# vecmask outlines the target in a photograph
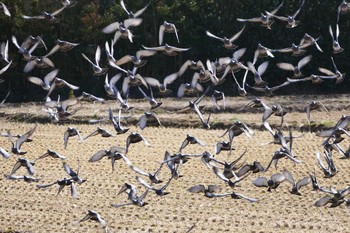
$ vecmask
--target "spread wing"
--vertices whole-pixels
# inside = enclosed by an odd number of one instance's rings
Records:
[[[89,160],[89,162],[95,162],[101,160],[105,155],[106,157],[106,151],[104,150],[100,150],[94,154]]]

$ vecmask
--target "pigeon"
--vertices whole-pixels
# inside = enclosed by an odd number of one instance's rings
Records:
[[[254,64],[250,62],[247,63],[248,66],[250,71],[254,74],[254,87],[261,87],[259,88],[265,87],[268,83],[266,81],[262,80],[261,76],[264,74],[268,66],[269,62],[270,61],[266,61],[259,65],[258,69],[255,69]]]
[[[319,78],[324,79],[336,79],[335,84],[339,84],[340,83],[344,80],[346,73],[341,73],[338,69],[334,61],[333,57],[331,57],[332,65],[333,63],[334,72],[331,71],[325,68],[321,67],[320,66],[318,70],[323,73],[327,75],[325,76],[320,75]]]
[[[268,187],[268,191],[271,192],[271,189],[276,189],[282,182],[286,180],[285,175],[282,173],[275,173],[277,174],[273,174],[270,179],[268,179],[265,177],[259,177],[253,180],[253,185],[257,186],[258,187]]]
[[[71,195],[73,198],[77,198],[78,196],[76,185],[74,183],[71,179],[63,178],[65,179],[55,181],[55,182],[48,184],[43,184],[37,185],[37,188],[41,189],[42,188],[50,187],[51,186],[57,184],[59,185],[59,189],[58,190],[57,195],[62,191],[65,186],[70,186],[71,191]]]
[[[244,179],[249,175],[251,174],[249,173],[244,176],[240,177],[237,177],[235,174],[235,179],[233,182],[232,180],[227,178],[223,173],[219,172],[218,168],[216,167],[214,167],[212,168],[214,172],[220,179],[224,181],[232,188],[236,187],[236,184],[243,180]]]
[[[189,144],[198,144],[203,147],[203,146],[207,145],[205,143],[195,137],[191,135],[187,134],[186,138],[185,139],[182,143],[180,148],[179,151],[180,152]]]
[[[344,115],[343,114],[334,127],[328,130],[321,131],[316,134],[317,136],[326,137],[328,138],[322,143],[323,146],[327,144],[328,144],[331,140],[333,144],[336,143],[334,144],[341,142],[344,138],[340,135],[345,134],[350,137],[350,133],[345,130],[347,127],[350,121],[350,116]]]
[[[79,45],[79,43],[74,43],[58,39],[55,40],[56,44],[53,49],[56,50],[57,47],[60,51],[65,52],[69,51],[70,50]]]
[[[109,107],[109,118],[113,125],[115,130],[116,130],[117,134],[121,134],[126,133],[129,129],[130,128],[125,128],[121,126],[121,121],[120,123],[121,117],[121,109],[119,109],[119,115],[117,120],[114,118],[112,110]]]
[[[28,81],[29,81],[34,84],[39,86],[44,90],[49,91],[50,89],[50,87],[53,81],[57,75],[59,71],[59,69],[54,69],[44,76],[43,80],[37,77],[33,76],[31,76],[27,77]]]
[[[81,219],[76,222],[76,224],[80,224],[78,223],[89,220],[95,221],[99,223],[102,227],[107,227],[107,223],[102,216],[98,213],[92,210],[88,210],[88,212],[86,216],[85,216]]]
[[[143,60],[142,58],[144,57],[148,57],[152,56],[156,54],[156,51],[148,50],[138,50],[135,56],[133,55],[126,55],[114,62],[116,65],[120,66],[130,62],[134,64],[133,65],[139,68],[143,66],[147,63],[147,60]]]
[[[12,41],[14,45],[18,48],[18,52],[23,55],[24,60],[26,61],[30,61],[35,59],[35,56],[32,56],[32,53],[35,49],[41,47],[39,46],[44,46],[46,49],[46,45],[45,43],[40,36],[38,36],[34,37],[30,36],[20,45],[19,45],[17,40],[15,36],[12,36]]]
[[[143,20],[140,18],[130,18],[120,22],[114,22],[103,28],[101,31],[106,34],[112,33],[115,32],[111,47],[112,45],[113,47],[119,38],[128,39],[129,39],[130,42],[133,43],[133,36],[134,36],[129,28],[130,27],[134,27],[139,26],[142,22]]]
[[[137,143],[141,141],[144,141],[145,145],[150,146],[150,145],[146,139],[140,134],[136,132],[133,132],[127,137],[126,142],[126,152],[124,153],[128,153],[128,151],[130,144],[135,143]]]
[[[145,129],[147,125],[147,122],[151,119],[155,119],[157,123],[161,126],[160,120],[159,119],[157,115],[153,112],[144,112],[144,113],[140,118],[139,123],[138,121],[138,126],[139,126],[141,130]]]
[[[63,162],[63,167],[64,169],[74,182],[79,183],[77,184],[81,184],[87,181],[85,180],[87,179],[81,179],[79,176],[80,167],[80,163],[78,164],[78,168],[76,173],[66,162]]]
[[[48,149],[47,152],[42,155],[36,159],[36,161],[40,159],[46,158],[47,157],[58,158],[62,160],[65,160],[66,158],[66,157],[61,155],[55,151]]]
[[[223,165],[224,165],[223,171],[223,175],[227,178],[230,179],[234,177],[236,178],[237,176],[234,171],[240,168],[243,165],[237,165],[237,164],[245,154],[247,150],[246,148],[245,151],[236,159],[230,163],[229,163],[225,161]]]
[[[339,25],[337,23],[336,26],[335,36],[334,37],[332,27],[333,26],[329,25],[329,32],[332,38],[332,43],[333,53],[340,53],[344,51],[344,48],[341,47],[338,40],[339,34],[340,33],[339,29]]]
[[[303,162],[301,160],[297,160],[292,154],[290,150],[283,147],[280,148],[280,149],[275,152],[269,163],[266,167],[264,171],[265,173],[268,170],[272,163],[273,161],[275,165],[276,170],[277,168],[277,164],[279,159],[284,158],[288,158],[294,162],[295,163],[299,163]]]
[[[251,138],[254,134],[254,133],[247,125],[242,122],[238,121],[235,122],[235,123],[220,136],[221,137],[225,136],[228,132],[229,136],[229,145],[230,155],[232,151],[232,144],[234,137],[241,135],[243,133],[245,133],[247,137]]]
[[[216,155],[220,153],[222,151],[232,151],[234,148],[231,147],[231,143],[230,142],[222,141],[220,142],[218,142],[215,147],[215,153]]]
[[[350,3],[349,3],[345,0],[343,0],[339,5],[337,9],[337,22],[338,24],[339,20],[341,14],[345,14],[349,12],[350,12]]]
[[[28,183],[38,182],[42,179],[41,178],[37,178],[29,176],[18,176],[13,174],[11,175],[4,174],[6,175],[4,175],[6,179],[13,180],[22,180]]]
[[[262,122],[263,124],[268,121],[266,120],[269,118],[273,115],[276,116],[281,117],[281,122],[280,126],[282,126],[284,118],[284,115],[288,113],[287,112],[280,104],[276,104],[269,106],[268,106],[264,103],[261,100],[261,105],[263,106],[264,110],[264,112],[262,118]]]
[[[273,52],[274,52],[278,51],[275,49],[271,49],[264,46],[260,43],[259,43],[257,48],[254,53],[253,65],[255,64],[258,58],[265,57],[270,57],[274,58]]]
[[[70,137],[77,136],[79,137],[80,141],[83,141],[83,137],[81,136],[79,131],[75,128],[71,127],[68,127],[64,134],[64,148],[66,149],[68,144],[68,140]]]
[[[150,77],[144,77],[145,80],[148,85],[152,87],[157,87],[159,91],[159,93],[164,95],[169,94],[172,92],[171,90],[167,88],[167,86],[174,82],[179,76],[179,74],[180,73],[176,72],[169,75],[164,78],[162,83],[158,80],[154,78]]]
[[[316,38],[316,39],[307,33],[305,33],[303,38],[300,41],[300,45],[304,45],[308,46],[315,45],[317,49],[321,52],[323,52],[323,51],[320,46],[319,46],[317,42],[320,38],[321,37]]]
[[[98,102],[102,103],[106,101],[105,100],[104,98],[97,97],[91,94],[84,91],[83,91],[80,97],[79,95],[76,99],[80,101],[92,102],[95,103],[93,102]]]
[[[281,69],[289,71],[293,71],[294,74],[292,78],[295,79],[300,78],[304,76],[301,71],[302,68],[311,61],[312,57],[312,55],[308,55],[300,60],[297,64],[297,66],[295,66],[289,63],[281,62],[276,64],[277,67]]]
[[[165,54],[169,56],[176,56],[177,54],[178,53],[187,51],[191,48],[180,48],[168,45],[166,42],[164,46],[152,47],[147,47],[143,45],[142,46],[144,49],[149,50],[154,50],[159,52],[163,52]]]
[[[138,86],[142,85],[148,88],[148,86],[144,78],[138,73],[137,72],[138,67],[134,66],[132,70],[126,70],[115,64],[110,62],[110,64],[112,67],[117,69],[121,71],[126,75],[123,80],[122,89],[123,96],[128,96],[129,94],[129,88],[132,86]],[[117,88],[115,87],[114,87],[115,89]]]
[[[62,78],[54,77],[51,82],[50,89],[49,89],[47,94],[45,98],[49,97],[55,88],[56,89],[61,88],[66,86],[72,90],[78,90],[79,88],[79,87],[69,83],[63,79]]]
[[[198,116],[201,122],[204,129],[209,130],[210,128],[209,122],[211,114],[210,113],[206,121],[204,119],[200,108],[198,105],[200,102],[206,95],[212,87],[212,85],[209,85],[206,89],[203,93],[201,93],[203,94],[193,101],[194,100],[190,100],[188,105],[185,107],[179,110],[178,112],[183,112],[191,109],[192,111],[193,109]]]
[[[63,5],[62,7],[55,11],[51,13],[44,11],[41,15],[35,16],[31,16],[23,15],[22,13],[22,18],[26,20],[38,19],[39,20],[46,20],[51,23],[57,23],[61,20],[55,16],[57,16],[59,14],[66,8],[67,8],[67,5]]]
[[[239,38],[243,32],[245,28],[245,26],[243,26],[243,28],[238,32],[230,38],[224,37],[222,38],[217,36],[213,34],[208,31],[206,31],[206,34],[210,37],[221,41],[222,43],[223,41],[223,46],[228,49],[234,49],[238,47],[237,45],[233,44],[233,42]]]
[[[310,124],[310,113],[311,111],[319,108],[323,108],[328,114],[329,112],[329,111],[321,101],[316,101],[312,100],[306,107],[305,109],[306,109],[308,124]]]
[[[136,197],[137,197],[136,192],[137,194],[137,190],[135,186],[131,184],[127,183],[124,183],[124,184],[119,191],[118,190],[117,196],[124,192],[126,192],[128,195],[128,199],[131,200]]]
[[[180,162],[176,167],[175,161],[171,156],[169,152],[167,151],[166,150],[165,155],[163,161],[161,164],[166,163],[171,173],[171,177],[175,179],[179,179],[177,178],[181,177],[178,171],[178,170],[180,166]],[[182,158],[180,161],[181,162],[183,162]]]
[[[170,182],[173,178],[174,177],[170,177],[170,178],[162,187],[158,189],[150,185],[140,177],[138,175],[136,178],[139,183],[149,189],[154,191],[158,196],[163,196],[168,194],[170,193],[165,191],[168,186],[170,183]]]
[[[24,134],[19,137],[14,143],[13,138],[10,132],[8,132],[9,138],[10,141],[12,145],[11,152],[15,154],[22,155],[28,153],[24,151],[21,151],[20,149],[24,142],[26,142],[29,138],[35,131],[37,127],[37,124],[35,124],[35,126],[30,130]]]
[[[246,78],[249,70],[247,69],[245,72],[242,82],[242,84],[241,86],[237,80],[236,76],[233,71],[232,74],[232,75],[237,86],[238,92],[239,95],[242,96],[246,96],[248,94],[246,90],[245,91],[246,82]]]
[[[160,25],[159,30],[159,45],[161,45],[163,44],[164,32],[169,33],[175,33],[176,38],[179,44],[179,39],[177,31],[175,24],[164,21],[162,25]]]
[[[295,19],[299,13],[302,7],[304,6],[305,0],[303,0],[301,3],[300,7],[297,10],[293,15],[289,15],[286,17],[282,16],[278,16],[269,12],[266,11],[266,15],[274,17],[282,21],[286,21],[287,23],[286,27],[289,28],[293,28],[299,25],[300,23],[300,21]]]
[[[245,22],[260,23],[260,25],[267,28],[267,29],[271,29],[271,26],[274,22],[272,15],[275,15],[279,9],[283,6],[284,2],[285,1],[282,1],[279,6],[272,11],[270,11],[268,15],[266,11],[266,14],[261,13],[261,16],[259,17],[250,18],[246,19],[241,18],[237,18],[237,21],[241,22]]]
[[[128,198],[130,199],[130,202],[121,204],[113,204],[110,206],[118,208],[124,206],[131,205],[135,205],[141,207],[142,207],[148,204],[144,200],[148,193],[149,189],[147,188],[145,192],[141,195],[140,196],[136,196],[136,193],[132,198]]]
[[[35,171],[35,170],[34,166],[35,162],[30,161],[24,158],[18,158],[17,161],[13,167],[11,172],[10,175],[13,175],[19,168],[23,166],[24,167],[25,167],[30,175],[34,175]]]
[[[112,167],[112,174],[114,171],[114,165],[116,160],[118,160],[123,159],[124,161],[127,165],[131,165],[131,161],[123,154],[121,154],[125,152],[125,149],[121,147],[116,146],[112,146],[109,150],[100,150],[93,154],[89,160],[89,162],[95,162],[100,160],[104,157],[106,156],[109,159],[111,159]]]
[[[108,70],[108,68],[101,68],[99,64],[101,55],[101,51],[100,46],[97,46],[97,48],[95,54],[95,62],[97,63],[92,62],[83,52],[82,54],[83,58],[89,62],[92,66],[93,70],[93,75],[99,76],[100,75],[104,75]]]
[[[223,101],[223,105],[222,109],[225,110],[226,108],[226,103],[225,96],[224,92],[220,91],[214,90],[214,94],[213,92],[211,99],[215,107],[216,107],[220,112],[221,108],[218,104],[218,101],[222,100]]]
[[[238,177],[242,177],[243,176],[249,172],[252,171],[252,173],[264,172],[263,171],[265,170],[262,165],[257,161],[255,161],[251,164],[246,164],[242,166],[236,174]]]
[[[346,188],[338,190],[331,187],[329,190],[325,189],[322,189],[323,193],[324,192],[328,194],[315,202],[315,206],[317,207],[321,207],[327,205],[328,203],[332,203],[330,207],[334,207],[338,206],[344,202],[346,200],[344,199],[350,192],[350,186],[346,187]]]
[[[291,47],[284,48],[280,49],[278,49],[275,51],[282,53],[291,53],[291,57],[292,56],[298,57],[303,55],[307,52],[306,48],[310,46],[310,44],[300,44],[298,45],[294,43],[292,43]]]
[[[132,170],[141,175],[148,177],[150,179],[151,183],[153,183],[157,184],[162,182],[157,176],[161,170],[162,167],[164,163],[162,163],[158,169],[153,173],[149,173],[131,164],[129,166]]]
[[[144,92],[140,86],[138,88],[141,93],[144,97],[149,103],[151,106],[151,110],[154,109],[155,109],[162,105],[162,102],[158,102],[154,99],[153,94],[152,88],[148,88],[150,89],[150,96],[149,96]],[[146,79],[145,81],[147,82]]]
[[[241,194],[235,192],[227,193],[210,193],[208,192],[204,195],[209,198],[220,197],[224,197],[229,196],[234,199],[243,199],[247,200],[251,202],[258,202],[258,199],[247,197]]]
[[[274,95],[273,91],[275,91],[281,88],[282,87],[286,86],[290,84],[290,83],[288,80],[279,85],[272,87],[267,86],[267,85],[264,87],[259,87],[251,86],[247,84],[246,85],[251,88],[255,90],[260,92],[264,92],[265,95],[269,97],[273,97]]]
[[[188,192],[195,193],[199,193],[203,192],[206,197],[211,197],[213,193],[216,193],[221,191],[223,189],[219,186],[215,185],[208,185],[207,188],[203,185],[196,185],[187,189]]]
[[[224,79],[229,72],[234,73],[235,73],[241,70],[242,69],[248,70],[248,67],[243,64],[240,60],[241,57],[245,54],[246,50],[246,48],[241,48],[233,53],[232,56],[233,57],[223,57],[219,58],[217,62],[214,62],[214,66],[216,67],[216,72],[219,74],[220,69],[224,70],[221,79]]]
[[[36,67],[41,68],[50,68],[48,67],[54,68],[55,66],[51,59],[48,58],[48,57],[57,52],[59,48],[55,47],[53,47],[48,53],[42,56],[31,56],[31,58],[26,64],[23,69],[23,72],[26,73],[30,72],[32,70]]]
[[[308,185],[311,181],[311,179],[309,175],[301,179],[296,182],[295,181],[293,177],[287,169],[284,169],[283,173],[287,181],[292,184],[292,190],[290,192],[291,194],[300,195],[299,189],[303,186],[304,186]]]
[[[247,107],[258,108],[263,108],[264,104],[262,100],[259,98],[254,96],[254,99],[247,103],[246,105],[239,109],[241,111],[247,108]]]
[[[126,6],[125,5],[124,0],[121,0],[120,3],[120,4],[125,12],[126,12],[129,18],[137,18],[147,9],[151,2],[150,0],[149,3],[144,7],[134,13],[134,12],[127,10]]]
[[[316,157],[317,161],[321,168],[324,174],[324,177],[327,178],[333,177],[338,171],[336,167],[332,158],[332,155],[330,154],[326,151],[324,151],[324,158],[326,161],[328,166],[326,167],[323,162],[321,158],[320,154],[317,150],[316,155]]]
[[[52,101],[48,96],[46,99],[46,103],[45,101],[43,110],[49,113],[50,119],[54,120],[56,122],[67,120],[67,116],[68,117],[72,115],[78,111],[78,109],[76,109],[70,112],[68,112],[68,108],[77,104],[78,104],[78,100],[76,98],[68,99],[61,101],[60,100],[60,96],[58,96],[58,100],[56,101]]]
[[[195,70],[198,71],[205,70],[205,67],[201,60],[196,61],[192,60],[186,60],[180,68],[178,72],[177,73],[180,78],[184,73],[185,73],[187,69]]]
[[[90,137],[95,136],[99,134],[103,137],[113,137],[115,136],[106,130],[100,127],[97,127],[97,129],[83,139],[84,140],[85,140]]]

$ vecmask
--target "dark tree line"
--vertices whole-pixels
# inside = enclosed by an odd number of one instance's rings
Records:
[[[84,91],[103,97],[107,96],[103,89],[104,77],[94,77],[90,66],[82,57],[82,52],[93,59],[97,44],[103,48],[101,62],[103,67],[108,65],[104,51],[104,43],[111,40],[114,34],[102,34],[101,29],[112,22],[125,20],[127,16],[117,0],[78,0],[74,7],[68,8],[58,15],[60,22],[53,24],[43,20],[24,20],[21,15],[38,15],[44,11],[51,12],[61,7],[62,3],[58,0],[3,0],[11,12],[11,18],[0,13],[0,42],[10,41],[9,55],[14,65],[0,77],[6,81],[0,84],[0,99],[5,96],[10,87],[11,93],[8,102],[35,101],[41,100],[47,94],[39,87],[27,81],[28,76],[44,77],[50,70],[36,68],[27,74],[23,72],[24,62],[16,47],[11,43],[11,36],[15,35],[19,42],[23,41],[29,35],[41,35],[49,49],[53,47],[57,38],[67,41],[81,43],[77,47],[65,53],[57,52],[51,58],[56,68],[60,69],[59,76],[81,88],[73,94],[78,95]],[[201,60],[204,64],[207,59],[213,60],[226,56],[232,56],[233,51],[225,49],[220,42],[206,36],[205,31],[208,30],[216,35],[229,37],[240,30],[244,24],[237,21],[237,18],[250,18],[260,16],[261,12],[270,11],[281,3],[276,0],[239,0],[235,1],[219,0],[203,0],[199,1],[189,0],[151,0],[151,4],[141,17],[143,21],[141,25],[132,29],[134,34],[133,43],[123,39],[119,39],[114,47],[116,59],[128,54],[133,54],[144,45],[151,47],[158,46],[158,33],[159,27],[165,20],[176,25],[179,33],[180,45],[172,34],[165,34],[165,42],[171,45],[192,49],[174,57],[170,57],[160,54],[148,59],[147,65],[139,69],[140,74],[162,80],[165,76],[178,70],[186,60]],[[241,48],[246,47],[247,51],[241,60],[245,62],[253,60],[254,52],[259,42],[267,47],[275,49],[290,47],[292,43],[298,44],[306,32],[316,38],[320,37],[318,42],[324,52],[320,52],[313,46],[309,47],[307,54],[313,54],[313,59],[304,69],[305,74],[319,73],[317,67],[324,67],[332,70],[331,55],[341,72],[348,72],[349,66],[350,37],[349,30],[350,14],[341,15],[339,21],[340,33],[339,42],[345,50],[339,54],[332,54],[331,38],[328,29],[329,25],[335,28],[337,16],[337,8],[341,1],[337,0],[322,1],[312,0],[307,0],[298,17],[301,21],[300,25],[291,29],[285,28],[286,23],[276,20],[271,31],[254,23],[247,23],[246,28],[241,37],[235,42]],[[281,94],[314,94],[347,93],[350,86],[350,79],[346,78],[341,84],[335,85],[333,81],[327,81],[320,85],[313,85],[309,82],[293,84],[276,93]],[[276,67],[276,63],[281,61],[296,64],[300,58],[292,57],[288,54],[274,53],[276,58],[268,58],[258,61],[269,60],[270,64],[263,77],[273,86],[284,82],[289,73]],[[291,1],[285,0],[282,8],[278,11],[278,15],[292,14],[299,6],[301,1]],[[225,91],[226,95],[238,95],[232,78],[228,77],[225,83],[218,88]],[[128,8],[135,11],[145,6],[148,0],[124,0]],[[190,81],[194,72],[188,72],[173,84],[170,89],[175,90],[180,83]],[[48,52],[40,48],[33,55],[43,55]],[[110,67],[109,74],[112,75],[118,72]],[[248,75],[248,84],[252,79],[252,74]],[[69,91],[65,93],[59,92],[63,95],[69,95]]]

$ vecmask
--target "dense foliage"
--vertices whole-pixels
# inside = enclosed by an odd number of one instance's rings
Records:
[[[60,0],[3,0],[11,12],[11,18],[0,13],[0,43],[9,40],[10,46],[9,55],[14,64],[1,78],[5,80],[0,86],[0,98],[4,97],[9,87],[12,92],[8,101],[12,102],[42,100],[46,93],[39,87],[27,81],[28,76],[44,77],[50,70],[36,68],[26,75],[23,71],[24,62],[16,47],[11,43],[11,36],[15,35],[19,42],[23,41],[28,35],[41,35],[49,49],[53,47],[57,38],[72,42],[79,42],[79,46],[65,53],[58,52],[51,56],[56,68],[60,69],[59,76],[81,88],[73,94],[78,95],[85,91],[104,98],[106,94],[103,89],[104,77],[93,76],[91,67],[81,56],[82,51],[93,59],[97,44],[104,48],[105,41],[109,41],[114,35],[101,33],[102,28],[115,21],[122,21],[128,17],[117,0],[79,0],[74,7],[68,8],[58,15],[60,21],[53,25],[44,20],[24,20],[21,15],[39,15],[42,11],[52,12],[63,6]],[[175,57],[170,57],[160,54],[150,58],[146,66],[139,69],[140,74],[161,80],[167,75],[178,70],[187,59],[200,60],[204,63],[208,59],[213,60],[225,56],[232,56],[232,51],[225,49],[219,41],[207,36],[204,31],[208,30],[216,35],[229,37],[237,32],[243,27],[243,23],[237,21],[236,18],[246,18],[257,17],[266,10],[271,11],[281,2],[277,0],[238,0],[234,1],[222,0],[203,0],[199,1],[189,0],[151,0],[151,4],[141,17],[143,21],[141,25],[132,29],[135,36],[134,43],[121,39],[116,42],[114,55],[117,59],[126,54],[133,54],[143,46],[158,46],[158,30],[164,20],[174,23],[178,29],[180,45],[172,34],[165,34],[165,41],[169,44],[182,48],[190,47],[190,50]],[[334,29],[337,17],[337,8],[341,1],[337,0],[321,1],[307,0],[298,17],[301,21],[300,25],[291,29],[285,27],[286,23],[277,20],[272,26],[272,31],[253,23],[247,23],[246,28],[242,35],[236,42],[240,48],[246,47],[247,51],[241,61],[252,61],[254,52],[258,43],[273,49],[290,47],[293,42],[298,44],[300,40],[306,32],[316,38],[320,36],[319,44],[325,52],[320,52],[313,46],[308,48],[308,54],[313,54],[313,59],[305,68],[305,74],[319,73],[317,67],[324,67],[333,70],[330,57],[333,56],[340,71],[347,72],[349,68],[348,61],[350,46],[348,46],[350,14],[341,15],[339,22],[340,32],[339,42],[345,50],[339,54],[333,54],[331,39],[328,29],[330,24]],[[335,85],[333,81],[327,81],[320,85],[313,85],[309,82],[293,84],[278,92],[278,94],[345,93],[350,85],[350,81],[346,78],[341,84]],[[282,83],[290,73],[277,68],[275,63],[281,61],[295,64],[300,58],[290,56],[290,54],[275,53],[275,59],[267,58],[258,61],[271,60],[264,77],[272,86]],[[292,14],[300,5],[300,1],[291,1],[285,0],[283,7],[279,10],[278,15]],[[142,8],[147,4],[148,0],[125,0],[127,7],[134,11]],[[229,78],[226,82],[218,88],[224,90],[227,95],[237,95],[236,89],[233,85],[233,79]],[[194,72],[188,72],[170,87],[174,90],[181,82],[189,82]],[[106,57],[103,49],[102,54],[102,66],[107,66]],[[42,55],[48,53],[41,48],[33,53]],[[118,72],[110,67],[108,74],[112,75]],[[248,75],[248,83],[252,82],[252,74]]]

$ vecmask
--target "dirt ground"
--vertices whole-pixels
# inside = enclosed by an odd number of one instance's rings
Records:
[[[122,113],[131,117],[122,120],[123,124],[131,129],[126,133],[107,138],[94,136],[82,141],[75,137],[69,138],[68,145],[64,150],[63,135],[68,127],[76,127],[84,137],[91,133],[99,126],[116,133],[108,120],[93,124],[88,123],[90,119],[108,119],[108,108],[116,109],[117,105],[113,100],[102,103],[82,103],[76,114],[70,117],[70,121],[63,124],[51,123],[40,103],[8,104],[0,108],[0,132],[5,133],[10,129],[12,134],[22,134],[33,128],[38,121],[37,129],[31,137],[33,141],[24,143],[21,149],[27,153],[23,155],[12,154],[8,159],[0,158],[0,168],[3,174],[9,174],[20,156],[32,161],[45,153],[48,149],[54,150],[66,157],[65,161],[75,171],[80,163],[79,176],[88,180],[84,183],[77,184],[78,198],[71,197],[69,187],[65,187],[57,196],[58,184],[38,190],[37,184],[47,184],[69,177],[62,167],[63,160],[48,157],[35,162],[35,177],[42,179],[37,183],[27,183],[22,180],[10,180],[0,176],[0,232],[105,232],[104,228],[94,221],[76,222],[86,215],[88,210],[95,210],[108,222],[107,232],[318,232],[347,232],[350,228],[350,209],[344,204],[334,208],[314,206],[315,202],[326,194],[312,189],[311,184],[300,189],[301,196],[290,194],[291,184],[284,182],[276,189],[269,193],[266,188],[255,187],[251,181],[260,176],[269,177],[273,174],[282,172],[284,168],[288,169],[297,181],[315,171],[320,186],[342,189],[348,186],[350,178],[348,159],[341,159],[339,152],[334,152],[333,158],[339,172],[333,178],[324,178],[315,156],[316,151],[322,152],[322,142],[326,139],[316,136],[316,131],[333,126],[343,114],[349,115],[349,95],[332,96],[288,96],[269,98],[260,98],[267,104],[279,103],[288,110],[283,123],[293,127],[293,136],[303,136],[293,141],[293,152],[302,163],[296,165],[290,159],[280,159],[277,169],[273,166],[265,173],[253,173],[243,180],[233,189],[220,179],[196,157],[192,158],[180,168],[181,178],[172,180],[167,188],[169,195],[157,196],[151,189],[145,199],[148,205],[141,207],[132,205],[115,208],[111,204],[128,203],[127,194],[116,195],[125,182],[136,185],[139,196],[146,190],[135,178],[138,174],[131,170],[123,160],[117,160],[113,174],[110,159],[104,158],[96,162],[89,162],[90,157],[99,150],[106,150],[113,146],[125,147],[127,138],[131,132],[138,132],[149,142],[150,146],[140,143],[131,144],[127,156],[134,165],[146,171],[153,172],[159,167],[166,151],[172,154],[177,153],[187,134],[193,135],[203,141],[206,145],[190,144],[181,151],[187,154],[202,154],[205,150],[214,155],[216,142],[229,139],[227,135],[220,137],[231,124],[237,120],[244,122],[254,130],[254,136],[250,138],[243,134],[234,138],[233,143],[234,149],[231,155],[224,151],[214,157],[220,161],[231,162],[247,150],[240,163],[251,163],[256,160],[265,167],[280,146],[275,144],[261,145],[272,140],[271,134],[264,129],[261,122],[262,110],[237,111],[251,99],[238,97],[227,98],[228,105],[225,111],[220,112],[215,109],[208,99],[203,101],[205,119],[211,111],[211,130],[206,130],[201,127],[197,116],[192,112],[178,114],[176,110],[187,105],[189,100],[162,99],[164,108],[155,110],[163,126],[152,125],[142,130],[136,125],[143,112],[150,110],[148,104],[141,100],[130,100],[129,105],[136,107],[132,114]],[[241,199],[234,199],[230,197],[208,198],[202,193],[190,193],[186,189],[199,184],[207,185],[214,184],[222,187],[221,194],[233,191],[258,200],[257,204]],[[311,99],[322,100],[331,113],[319,110],[312,112],[313,132],[308,132],[306,114],[303,109]],[[159,175],[163,183],[153,185],[159,189],[170,177],[169,169],[164,165]],[[11,152],[11,145],[7,137],[0,137],[0,147]],[[280,118],[273,116],[268,120],[274,129],[279,124]],[[349,146],[349,139],[346,135],[340,145],[346,150]],[[20,168],[15,175],[28,175],[26,168]],[[283,127],[283,134],[288,135],[287,129]],[[148,177],[142,177],[148,182]]]

